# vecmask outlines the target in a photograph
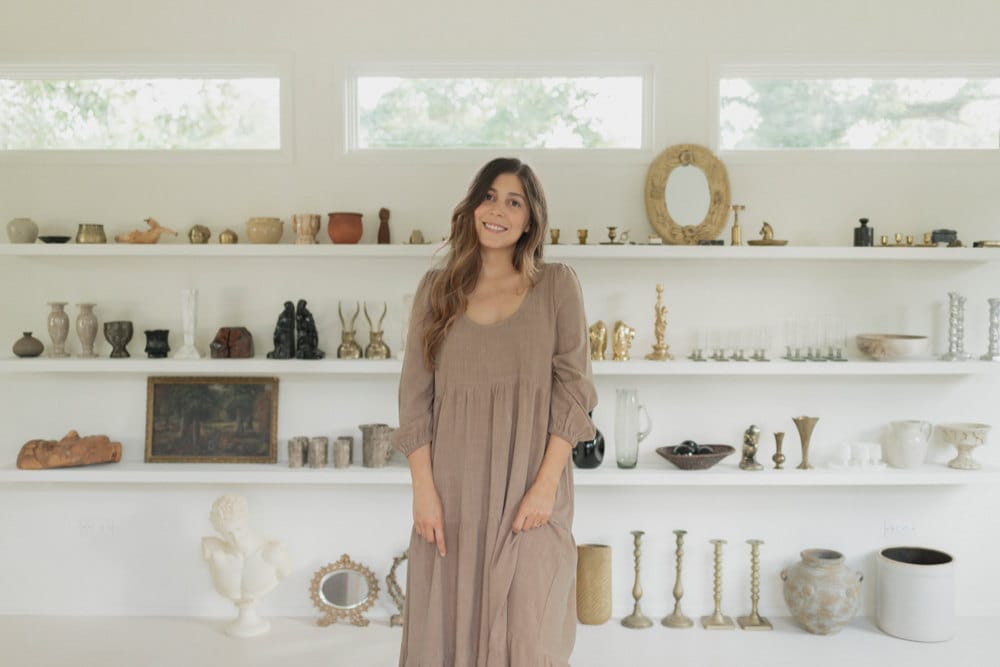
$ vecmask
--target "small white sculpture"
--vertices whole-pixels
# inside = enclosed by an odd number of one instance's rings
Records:
[[[237,619],[226,628],[226,634],[237,637],[250,637],[268,633],[271,624],[257,615],[256,602],[274,588],[291,570],[289,553],[282,542],[262,538],[249,529],[246,497],[235,494],[226,494],[215,500],[209,515],[210,522],[224,539],[210,536],[202,538],[202,558],[207,561],[215,589],[221,595],[233,601],[240,610]]]
[[[173,355],[173,358],[186,360],[193,359],[200,359],[201,356],[194,344],[195,338],[196,322],[197,300],[198,293],[197,289],[184,289],[182,292],[182,319],[184,343],[182,348]]]

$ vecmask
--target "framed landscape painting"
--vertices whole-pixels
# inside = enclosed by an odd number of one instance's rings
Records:
[[[277,412],[278,378],[229,377],[149,377],[147,385],[147,405],[145,462],[275,463],[277,459]]]

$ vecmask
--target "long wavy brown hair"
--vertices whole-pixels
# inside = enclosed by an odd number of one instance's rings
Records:
[[[435,366],[437,352],[454,321],[465,311],[468,299],[478,282],[482,265],[479,239],[475,226],[474,211],[485,199],[496,178],[502,174],[512,174],[518,177],[526,196],[529,215],[526,232],[519,238],[514,247],[513,266],[533,287],[537,280],[543,253],[543,243],[547,228],[547,205],[542,187],[533,170],[526,164],[515,158],[497,158],[484,165],[475,176],[464,199],[456,206],[453,212],[447,253],[440,268],[434,272],[430,284],[430,312],[423,338],[424,361],[429,370]]]

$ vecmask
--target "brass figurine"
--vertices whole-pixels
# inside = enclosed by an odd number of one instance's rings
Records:
[[[190,243],[195,244],[205,244],[209,241],[211,234],[210,230],[205,225],[196,224],[189,229],[188,236]]]
[[[772,226],[764,220],[760,231],[761,239],[749,240],[748,244],[752,246],[783,246],[788,244],[787,240],[782,240],[774,239],[774,232]]]
[[[800,416],[792,418],[800,436],[802,452],[802,461],[796,468],[805,470],[814,468],[808,461],[808,452],[811,436],[814,428],[819,418],[815,417]]]
[[[549,230],[550,234],[551,244],[555,245],[559,243],[560,233],[560,229],[556,228],[552,228]]]
[[[587,244],[588,233],[588,229],[578,229],[577,232],[578,240],[579,244],[583,245]]]
[[[617,227],[613,226],[607,226],[608,231],[609,243],[607,243],[612,245],[616,244],[615,240]]]
[[[219,233],[219,244],[238,244],[238,235],[233,231],[228,228]]]
[[[350,327],[348,327],[343,315],[340,303],[338,301],[338,312],[342,325],[342,341],[337,350],[337,357],[344,359],[358,359],[362,356],[360,347],[355,340],[355,323],[360,311],[360,307],[356,305],[356,310],[351,319]]]
[[[372,321],[367,310],[367,304],[364,305],[364,312],[370,328],[370,343],[366,346],[364,355],[366,359],[388,359],[391,355],[390,349],[383,339],[384,332],[381,327],[387,312],[387,304],[385,302],[383,312],[378,322],[377,328],[373,326]]]
[[[606,359],[607,337],[607,331],[606,326],[602,320],[600,320],[588,328],[589,336],[591,361],[603,361]]]
[[[667,323],[666,318],[667,308],[662,305],[662,296],[663,288],[662,284],[656,284],[657,297],[657,301],[654,308],[655,316],[654,330],[655,334],[656,342],[653,346],[653,351],[645,356],[646,359],[651,360],[664,361],[674,359],[669,350],[669,345],[664,343],[665,331]]]
[[[772,630],[774,626],[765,618],[758,614],[760,566],[759,568],[759,547],[764,541],[757,539],[750,539],[746,541],[751,547],[751,596],[752,608],[749,615],[737,617],[738,622],[741,629],[746,630]]]
[[[756,425],[751,425],[744,433],[743,438],[742,459],[739,465],[740,469],[752,471],[760,470],[764,467],[755,460],[761,431]]]
[[[615,323],[613,335],[613,361],[629,361],[630,347],[635,335],[635,330],[619,320]]]
[[[681,629],[692,627],[693,621],[682,613],[680,601],[683,595],[683,590],[681,582],[681,572],[683,551],[682,548],[684,535],[688,532],[684,530],[674,530],[673,532],[676,536],[676,550],[675,555],[676,565],[675,584],[673,590],[673,595],[675,602],[673,611],[667,616],[662,619],[661,623],[666,627]]]
[[[771,457],[775,464],[774,469],[780,470],[783,469],[783,464],[786,459],[782,452],[782,447],[784,435],[784,432],[775,432],[774,435],[776,446],[776,453]]]
[[[723,615],[721,611],[722,569],[722,546],[726,544],[726,540],[720,539],[713,539],[709,541],[714,545],[714,602],[715,606],[713,614],[701,617],[701,622],[704,628],[713,630],[720,629],[736,629],[732,618]]]
[[[640,572],[641,538],[645,531],[637,530],[631,532],[634,538],[635,582],[632,591],[632,595],[634,599],[634,607],[633,612],[622,620],[622,625],[627,628],[636,629],[648,628],[652,626],[652,621],[641,612],[639,601],[642,595],[642,589],[640,583]]]
[[[731,245],[736,246],[742,245],[741,230],[738,218],[741,211],[745,210],[745,205],[733,204],[731,207],[734,213],[734,222],[731,231]]]
[[[880,238],[880,245],[883,246],[888,246],[889,242],[889,237],[886,235],[882,235]]]
[[[401,556],[393,557],[393,564],[386,579],[387,589],[390,596],[399,610],[399,614],[393,614],[390,618],[390,627],[402,626],[405,612],[405,594],[402,590],[396,578],[396,570],[402,563],[408,559],[408,548]]]

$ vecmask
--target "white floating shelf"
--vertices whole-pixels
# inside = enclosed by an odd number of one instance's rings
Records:
[[[585,259],[712,260],[771,260],[908,261],[983,262],[1000,260],[1000,248],[890,247],[857,248],[846,246],[712,246],[561,244],[545,246],[545,257],[555,260]],[[130,257],[211,258],[229,257],[350,258],[431,258],[442,244],[411,245],[407,244],[335,244],[297,245],[292,243],[272,244],[210,244],[198,245],[170,242],[149,245],[133,244],[0,244],[0,256],[27,257]]]
[[[75,468],[29,471],[8,467],[0,469],[0,484],[135,484],[345,486],[398,486],[411,484],[408,468],[396,465],[374,469],[353,466],[347,469],[292,469],[283,464],[187,464],[124,462]],[[616,469],[613,461],[606,461],[602,467],[591,470],[575,470],[575,484],[582,487],[700,487],[736,486],[741,487],[865,486],[935,486],[997,484],[1000,480],[1000,471],[992,467],[979,471],[959,471],[940,464],[907,470],[887,469],[860,471],[820,468],[807,471],[797,470],[790,464],[786,470],[741,471],[735,463],[721,463],[707,471],[680,471],[665,461],[655,461],[631,470]]]
[[[301,375],[399,375],[403,363],[399,360],[358,360],[330,359],[316,360],[222,359],[180,360],[139,358],[117,359],[50,358],[43,357],[27,359],[8,358],[0,360],[0,373],[37,373],[70,374],[82,373],[160,375],[210,375],[233,376],[262,375],[290,376]],[[666,362],[633,360],[625,362],[605,361],[592,363],[594,375],[612,377],[637,376],[955,376],[1000,374],[1000,363],[979,361],[947,362],[936,360],[900,362],[878,362],[859,360],[844,362],[790,362],[779,360],[768,362],[697,362],[678,360]]]

